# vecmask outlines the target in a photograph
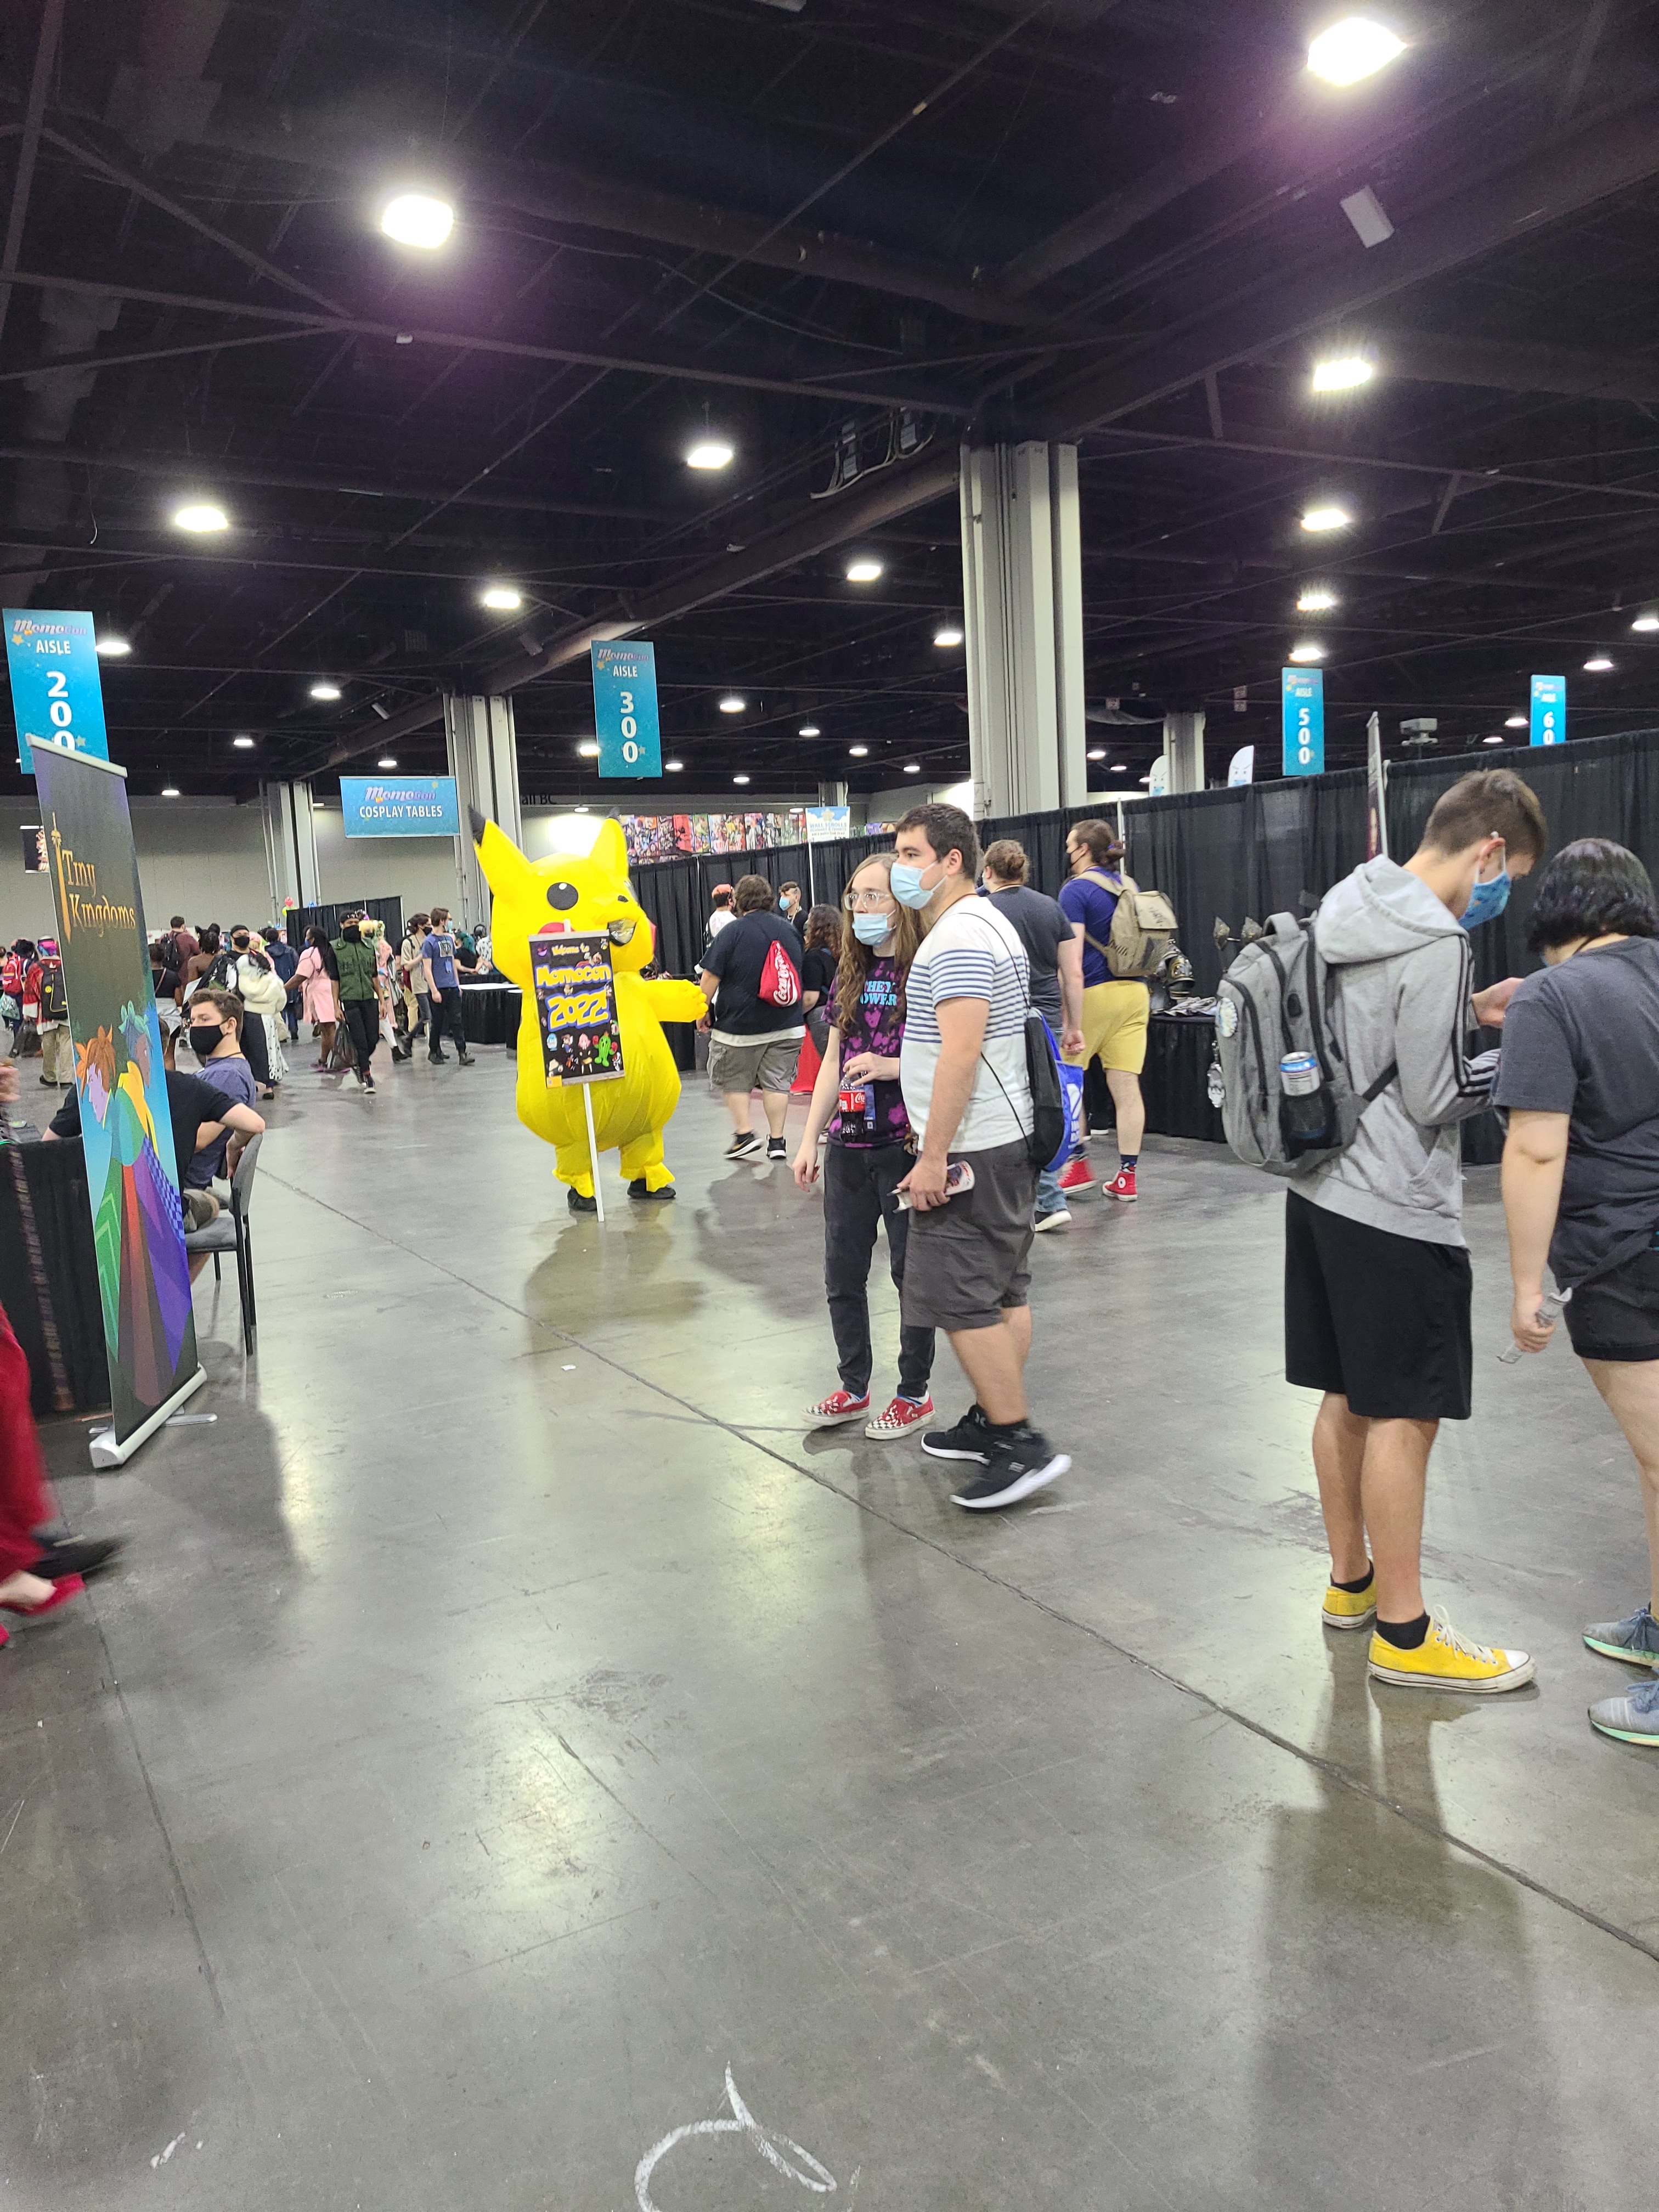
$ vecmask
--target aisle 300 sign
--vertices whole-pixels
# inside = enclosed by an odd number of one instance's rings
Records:
[[[599,744],[599,773],[602,777],[656,778],[661,775],[661,754],[653,647],[648,643],[595,643],[592,648],[596,738]]]

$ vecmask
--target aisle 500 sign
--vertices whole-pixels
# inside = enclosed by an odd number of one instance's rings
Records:
[[[47,744],[107,760],[108,751],[93,615],[82,611],[3,610],[5,639],[21,766],[32,774],[31,746]]]

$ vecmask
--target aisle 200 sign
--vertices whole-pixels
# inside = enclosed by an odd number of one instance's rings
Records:
[[[26,773],[33,773],[30,746],[47,744],[107,760],[108,750],[93,615],[82,611],[3,610],[7,655],[21,763]]]
[[[657,778],[662,772],[654,649],[649,643],[595,643],[592,648],[596,737],[599,744],[599,774],[611,778]]]

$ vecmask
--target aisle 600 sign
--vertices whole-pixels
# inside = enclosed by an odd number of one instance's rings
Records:
[[[661,775],[661,755],[653,647],[648,644],[594,643],[592,655],[599,775],[605,777],[656,778]]]

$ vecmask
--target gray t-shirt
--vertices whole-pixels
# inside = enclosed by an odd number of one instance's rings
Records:
[[[1622,1247],[1633,1253],[1659,1233],[1659,942],[1632,938],[1620,944],[1587,951],[1524,980],[1506,1010],[1495,1103],[1505,1108],[1571,1115],[1569,1145],[1550,1261],[1558,1282],[1570,1286],[1609,1262]]]
[[[1058,975],[1059,950],[1073,937],[1073,924],[1055,900],[1024,884],[989,894],[990,902],[1012,923],[1025,948],[1030,963],[1030,1000],[1058,1035],[1063,1018],[1062,998]]]

